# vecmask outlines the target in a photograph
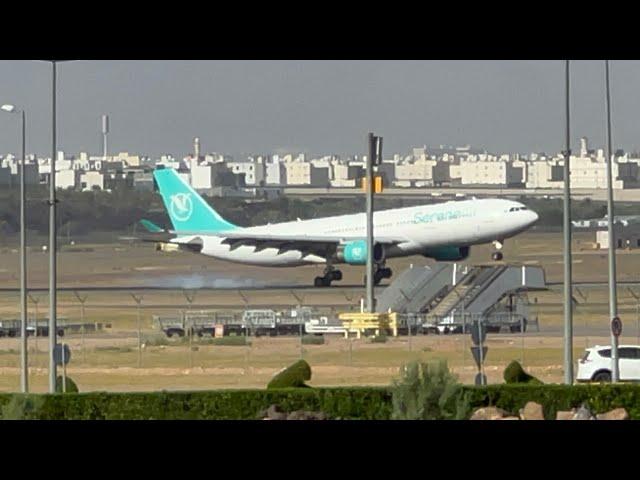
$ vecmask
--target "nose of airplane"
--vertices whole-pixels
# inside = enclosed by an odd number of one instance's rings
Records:
[[[536,223],[538,221],[539,217],[539,215],[535,212],[531,210],[529,210],[528,213],[528,225],[532,225]]]

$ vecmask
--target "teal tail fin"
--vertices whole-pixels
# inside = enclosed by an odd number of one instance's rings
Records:
[[[148,232],[153,233],[163,232],[163,229],[154,223],[149,220],[145,219],[141,219],[139,222]]]
[[[174,169],[159,169],[154,171],[154,178],[175,231],[184,231],[210,233],[233,230],[238,227],[225,220],[189,185],[182,179]]]

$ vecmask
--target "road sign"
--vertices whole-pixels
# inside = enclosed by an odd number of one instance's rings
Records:
[[[478,368],[482,367],[481,366],[480,347],[476,346],[470,348],[474,359]],[[482,360],[484,361],[486,358],[488,347],[484,346],[482,348]]]
[[[475,378],[475,385],[487,385],[487,379],[486,375],[479,373],[478,373]]]
[[[614,317],[611,322],[611,330],[613,334],[613,335],[617,337],[621,335],[622,329],[622,323],[619,317]]]
[[[68,364],[71,356],[70,350],[67,344],[57,344],[54,348],[54,358],[57,366],[59,366]],[[64,345],[64,350],[63,348]]]
[[[476,345],[478,345],[485,342],[486,336],[486,329],[481,322],[475,321],[470,325],[470,331],[473,343]]]

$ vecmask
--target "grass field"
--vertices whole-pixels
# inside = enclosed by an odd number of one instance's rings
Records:
[[[99,390],[120,391],[263,387],[274,373],[300,357],[299,339],[286,337],[252,339],[252,346],[218,346],[194,343],[196,352],[188,344],[146,345],[138,362],[136,304],[129,292],[86,292],[85,321],[111,324],[102,334],[65,336],[74,354],[68,371],[82,391]],[[59,284],[63,287],[104,286],[139,287],[159,285],[177,287],[174,291],[142,291],[141,328],[145,339],[157,334],[152,328],[152,315],[178,312],[186,307],[185,297],[180,288],[237,284],[238,290],[197,291],[192,309],[216,307],[222,310],[241,310],[248,306],[262,304],[296,305],[301,304],[317,305],[336,311],[357,307],[362,293],[356,289],[340,289],[339,284],[362,284],[363,268],[343,267],[344,280],[331,289],[247,291],[241,288],[257,284],[309,285],[320,267],[285,269],[258,268],[224,263],[193,254],[155,252],[152,245],[113,245],[76,245],[74,251],[65,246],[59,256]],[[326,345],[304,345],[303,355],[313,367],[312,385],[388,384],[396,375],[400,366],[410,360],[445,358],[464,382],[472,382],[476,371],[470,355],[468,336],[429,336],[412,337],[395,338],[384,344],[330,337]],[[490,382],[500,382],[503,368],[510,360],[517,359],[544,381],[562,381],[562,296],[559,290],[530,294],[537,300],[533,310],[539,317],[540,333],[489,335],[487,373]],[[585,346],[608,343],[608,294],[606,287],[575,291],[577,303],[574,315],[576,360]],[[532,232],[506,243],[505,261],[544,266],[548,283],[562,281],[561,234]],[[591,239],[588,235],[576,234],[574,238],[573,272],[575,281],[607,281],[607,255],[583,248]],[[0,391],[18,390],[19,385],[19,340],[2,338],[0,342]],[[620,288],[619,294],[620,309],[624,324],[622,343],[638,343],[637,301],[634,296],[640,292]],[[45,392],[47,383],[47,339],[30,337],[32,389]],[[17,288],[18,254],[9,248],[0,251],[0,288]],[[30,287],[47,287],[48,255],[34,251],[29,257]],[[618,258],[618,272],[620,280],[633,280],[640,269],[640,251],[620,251]],[[80,321],[80,304],[73,292],[59,292],[58,315],[74,322]],[[18,318],[19,310],[18,292],[0,292],[0,319]],[[396,274],[411,264],[422,265],[432,262],[420,256],[388,261]],[[466,263],[488,263],[490,246],[475,248]],[[38,302],[38,315],[41,320],[48,309],[46,292],[35,292],[31,294]],[[34,303],[29,302],[30,316],[35,314]]]

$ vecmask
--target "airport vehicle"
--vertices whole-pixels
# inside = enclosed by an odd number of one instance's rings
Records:
[[[335,334],[344,334],[347,330],[340,321],[331,322],[326,316],[321,316],[323,317],[311,319],[305,323],[304,329],[305,333],[314,335]]]
[[[583,357],[579,360],[576,380],[579,382],[611,382],[611,346],[596,346],[591,348],[587,348]],[[620,345],[618,348],[619,362],[619,372],[620,380],[625,381],[640,381],[640,346],[636,345]]]
[[[174,169],[160,168],[154,171],[154,178],[174,229],[163,232],[176,236],[167,242],[178,245],[182,249],[228,261],[260,266],[289,267],[311,264],[325,265],[324,274],[314,279],[314,286],[323,287],[342,279],[342,272],[334,267],[339,264],[366,265],[368,255],[364,213],[294,221],[243,228],[223,219]],[[386,259],[419,254],[440,261],[457,261],[467,258],[472,245],[493,242],[497,250],[493,255],[494,260],[502,260],[501,248],[505,240],[526,230],[537,221],[538,215],[520,203],[501,199],[474,199],[379,211],[374,213],[374,241],[373,256],[375,264],[374,282],[378,284],[384,278],[391,278],[392,272],[385,264]],[[158,235],[157,227],[147,223],[147,229]]]

